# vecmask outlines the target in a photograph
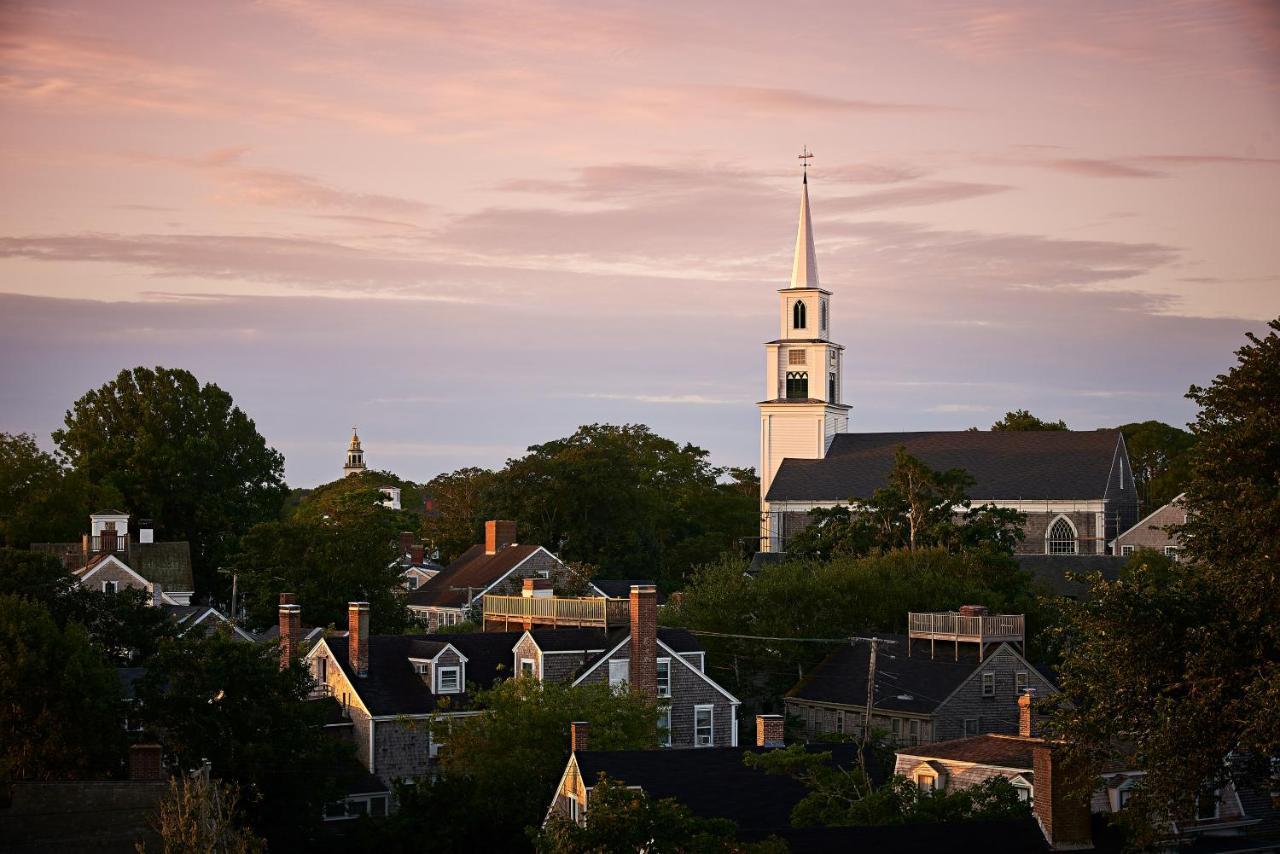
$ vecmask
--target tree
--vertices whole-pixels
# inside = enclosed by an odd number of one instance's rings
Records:
[[[897,775],[875,788],[860,767],[843,768],[832,763],[830,752],[810,752],[798,744],[787,748],[744,756],[744,763],[767,773],[791,776],[804,784],[808,791],[792,810],[791,822],[794,827],[836,827],[981,820],[1013,819],[1030,815],[1029,806],[1019,798],[1017,791],[1005,777],[993,777],[979,784],[951,792],[923,791],[913,782]]]
[[[1135,827],[1150,834],[1156,816],[1178,820],[1193,816],[1198,798],[1235,774],[1266,775],[1265,758],[1280,753],[1280,620],[1280,579],[1274,569],[1280,546],[1280,366],[1280,319],[1265,337],[1249,336],[1249,343],[1237,351],[1238,364],[1205,387],[1192,386],[1188,394],[1201,408],[1192,428],[1195,440],[1187,492],[1188,523],[1182,527],[1185,559],[1159,569],[1139,567],[1113,583],[1094,577],[1091,602],[1071,604],[1066,614],[1062,687],[1074,704],[1057,712],[1053,724],[1073,743],[1075,755],[1097,769],[1112,758],[1119,743],[1127,744],[1126,759],[1146,772],[1127,811]],[[1248,763],[1224,763],[1229,754]]]
[[[182,768],[197,768],[208,760],[213,775],[237,786],[246,798],[244,808],[254,827],[269,839],[291,847],[301,844],[318,823],[323,805],[340,794],[332,787],[336,765],[350,748],[328,738],[323,731],[324,705],[307,701],[309,678],[300,663],[282,670],[275,648],[237,641],[219,632],[206,636],[193,634],[165,642],[148,664],[147,672],[136,684],[142,722],[159,736]]]
[[[1183,491],[1190,477],[1190,453],[1196,440],[1191,433],[1158,421],[1149,421],[1126,424],[1119,427],[1124,437],[1135,481],[1143,507],[1150,512],[1167,503]]]
[[[1005,413],[1004,417],[991,426],[993,431],[1064,431],[1069,429],[1063,419],[1055,422],[1043,420],[1035,416],[1025,409],[1019,409]]]
[[[0,548],[0,595],[6,594],[26,597],[48,605],[69,593],[76,585],[76,579],[58,559],[48,554],[10,548]]]
[[[33,435],[0,433],[0,545],[25,548],[33,542],[56,542],[77,540],[91,511],[89,483],[82,475],[70,471],[53,455],[40,450]],[[104,496],[105,501],[110,502],[111,496]]]
[[[160,803],[153,825],[159,837],[163,854],[184,854],[188,852],[216,852],[220,854],[258,854],[266,850],[265,841],[241,823],[239,813],[239,788],[198,773],[178,780],[171,780],[168,793]],[[135,846],[139,854],[146,854],[146,844],[139,843]]]
[[[230,395],[214,384],[202,384],[186,370],[136,368],[123,371],[114,380],[82,396],[65,415],[65,426],[52,436],[76,472],[82,472],[91,484],[116,489],[129,512],[155,521],[157,538],[190,541],[197,592],[209,591],[226,585],[215,573],[238,539],[256,523],[276,518],[287,491],[283,479],[283,456],[268,446],[250,418],[234,404]]]
[[[439,776],[418,781],[388,826],[389,839],[377,847],[393,851],[419,850],[424,829],[429,826],[433,845],[443,850],[509,850],[528,846],[525,828],[541,824],[549,797],[562,773],[568,756],[569,726],[572,721],[590,721],[593,750],[656,748],[657,709],[652,701],[604,686],[574,686],[516,677],[477,692],[474,703],[485,710],[481,715],[453,721],[441,756]]]
[[[447,563],[478,541],[486,518],[492,518],[493,492],[497,476],[495,472],[484,468],[469,467],[435,477],[424,486],[422,491],[427,505],[424,509],[422,530],[425,538],[440,550],[442,560]]]
[[[736,838],[737,826],[727,819],[705,819],[693,815],[688,808],[671,798],[656,800],[647,797],[643,792],[628,788],[623,781],[614,781],[603,776],[592,787],[590,808],[587,812],[584,827],[563,816],[553,816],[535,837],[535,850],[541,854],[593,854],[597,852],[684,852],[702,854],[745,852],[785,852],[788,847],[776,838],[753,844],[740,843]]]
[[[397,533],[413,524],[411,514],[384,508],[376,486],[356,483],[354,475],[352,488],[324,493],[314,502],[304,501],[289,521],[258,524],[242,538],[239,551],[231,561],[253,625],[264,628],[277,622],[279,592],[295,592],[305,621],[314,625],[346,625],[348,602],[369,601],[374,633],[395,633],[404,628],[407,618],[400,587],[400,568],[395,565]]]
[[[123,751],[123,732],[119,682],[115,672],[78,623],[60,628],[45,605],[8,594],[0,597],[0,781],[94,777],[115,771]]]

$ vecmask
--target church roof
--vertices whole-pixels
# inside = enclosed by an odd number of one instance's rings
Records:
[[[1107,497],[1115,458],[1123,438],[1118,430],[1089,431],[967,431],[836,434],[824,459],[784,459],[765,498],[769,501],[841,501],[868,497],[886,484],[899,445],[937,471],[962,467],[976,480],[967,492],[974,500],[1095,500]]]

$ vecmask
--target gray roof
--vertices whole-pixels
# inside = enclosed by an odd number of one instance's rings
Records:
[[[1089,431],[968,431],[836,434],[824,459],[784,459],[767,494],[768,501],[839,501],[868,498],[886,484],[897,448],[901,446],[935,470],[963,468],[976,480],[967,493],[977,500],[1101,499],[1107,495],[1112,466],[1122,441],[1119,430]]]
[[[1020,569],[1031,574],[1037,583],[1050,594],[1082,600],[1090,598],[1087,584],[1066,578],[1068,573],[1088,574],[1094,572],[1100,572],[1105,580],[1112,581],[1118,579],[1121,571],[1129,558],[1124,556],[1102,555],[1015,555]]]
[[[187,541],[143,543],[130,541],[127,556],[128,565],[151,583],[159,582],[165,591],[194,591],[190,547]]]

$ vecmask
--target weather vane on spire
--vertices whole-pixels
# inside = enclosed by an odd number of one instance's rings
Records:
[[[802,160],[804,175],[804,179],[807,184],[807,168],[809,164],[809,160],[815,156],[807,150],[807,144],[802,147],[802,154],[797,157]]]

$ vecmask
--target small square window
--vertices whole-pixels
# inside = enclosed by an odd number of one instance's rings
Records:
[[[931,792],[935,790],[937,786],[937,777],[933,775],[919,774],[916,779],[917,785],[921,792]]]
[[[994,697],[996,693],[995,673],[991,672],[982,673],[982,697]]]
[[[1120,552],[1122,556],[1128,556],[1134,554],[1136,547],[1132,545],[1122,545],[1121,548],[1121,552]]]
[[[428,673],[428,666],[427,662],[419,661],[414,661],[412,663],[415,674],[424,675]]]
[[[793,365],[802,365],[806,364],[806,351],[802,350],[790,350],[788,353],[788,364]]]
[[[457,693],[461,690],[460,679],[460,668],[455,666],[453,667],[442,667],[438,669],[438,693]]]

